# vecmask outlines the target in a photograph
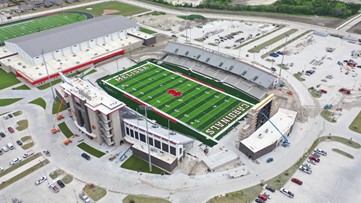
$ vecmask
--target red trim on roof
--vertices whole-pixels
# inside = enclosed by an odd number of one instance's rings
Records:
[[[84,67],[92,64],[96,64],[97,63],[108,59],[119,55],[123,55],[125,54],[125,50],[122,49],[122,50],[112,53],[90,61],[84,63],[73,67],[64,71],[61,72],[64,74],[66,74],[70,72]],[[46,77],[33,81],[18,71],[16,71],[16,76],[20,77],[24,79],[31,84],[34,85],[48,80],[48,77]],[[59,73],[55,73],[55,74],[49,76],[51,79],[59,76]]]

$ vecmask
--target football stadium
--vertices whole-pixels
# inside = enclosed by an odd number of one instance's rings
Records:
[[[173,126],[180,124],[190,129],[199,135],[191,134],[200,140],[206,139],[214,141],[214,144],[230,130],[239,120],[243,118],[249,109],[255,104],[255,100],[233,89],[234,92],[229,92],[229,87],[219,85],[215,86],[209,84],[199,75],[196,77],[167,64],[158,65],[150,61],[146,61],[138,64],[135,66],[107,77],[103,78],[98,81],[99,85],[105,89],[110,94],[114,96],[136,110],[139,105],[147,106],[151,107],[153,112],[171,121]],[[175,130],[182,132],[182,127]],[[238,96],[232,93],[238,92]]]

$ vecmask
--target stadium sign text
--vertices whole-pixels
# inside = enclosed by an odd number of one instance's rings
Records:
[[[206,130],[206,133],[210,135],[212,135],[217,131],[221,130],[222,128],[226,126],[237,118],[238,118],[238,116],[242,114],[251,106],[247,105],[249,104],[243,103],[240,105],[235,109],[229,113],[221,119]]]
[[[140,73],[148,69],[148,67],[146,66],[142,66],[144,67],[141,67],[127,73],[116,77],[115,80],[118,81],[118,82],[123,80],[127,78]]]

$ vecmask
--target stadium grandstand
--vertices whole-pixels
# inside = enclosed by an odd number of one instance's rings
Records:
[[[125,51],[141,47],[144,43],[144,38],[149,40],[149,36],[142,36],[147,34],[139,32],[139,26],[127,18],[119,15],[107,15],[47,30],[16,38],[5,41],[5,46],[0,49],[0,64],[5,71],[15,72],[17,76],[20,76],[33,85],[42,84],[50,78],[55,78],[59,76],[59,72],[66,74],[79,69],[91,66],[94,64],[125,53]],[[130,37],[129,33],[133,34]]]
[[[191,70],[234,87],[258,99],[263,99],[266,95],[266,90],[274,86],[278,82],[278,77],[272,73],[261,69],[253,65],[230,58],[198,48],[186,45],[171,42],[164,48],[164,52],[168,55],[164,59],[165,62],[177,65]]]

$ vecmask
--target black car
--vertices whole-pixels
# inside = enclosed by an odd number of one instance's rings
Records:
[[[1,138],[2,137],[6,137],[5,133],[1,132],[0,133]]]
[[[82,153],[81,156],[87,160],[90,160],[91,157],[87,154],[86,153]]]
[[[258,198],[254,201],[257,203],[266,203],[264,201]]]
[[[64,188],[65,186],[65,185],[61,180],[57,180],[57,185],[58,183],[59,187]]]
[[[272,192],[275,192],[275,189],[271,186],[267,185],[266,188],[268,190]]]
[[[17,140],[16,143],[20,146],[24,145],[23,144],[20,140]]]

